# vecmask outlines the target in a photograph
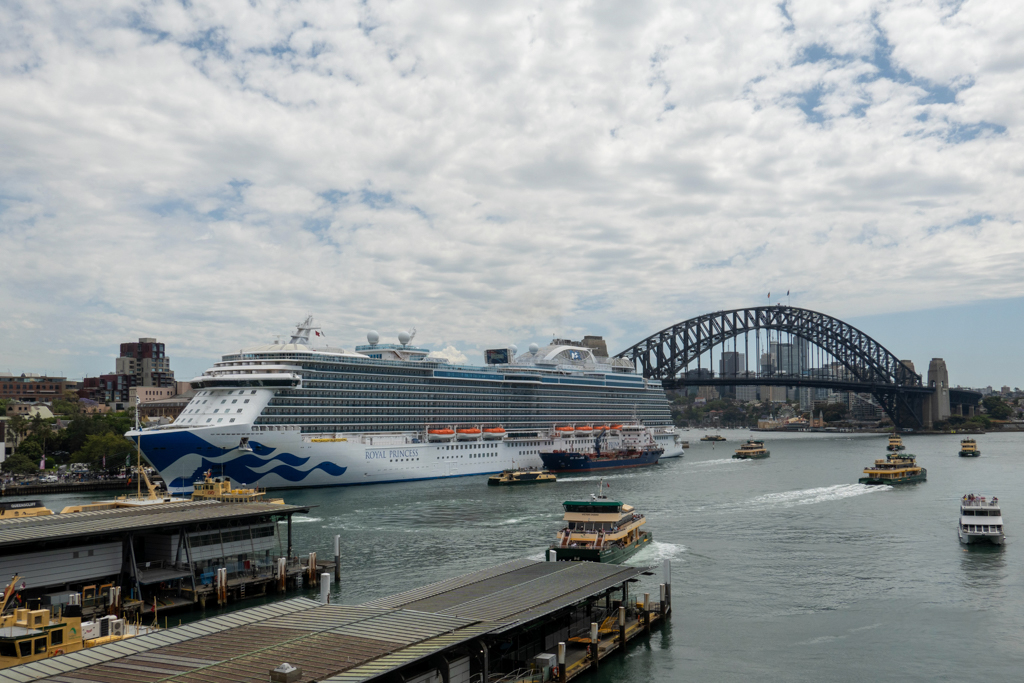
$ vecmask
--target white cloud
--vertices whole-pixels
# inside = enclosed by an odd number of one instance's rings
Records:
[[[468,356],[451,345],[449,345],[439,351],[428,353],[430,357],[446,358],[450,363],[457,365],[468,363]]]
[[[424,344],[479,350],[493,344],[543,342],[548,334],[604,333],[615,351],[673,322],[723,306],[759,303],[768,289],[793,289],[795,302],[843,317],[1021,293],[1023,18],[1004,2],[861,1],[828,5],[818,2],[590,3],[242,2],[95,2],[0,5],[0,251],[4,317],[39,324],[45,339],[26,326],[0,327],[0,354],[11,367],[46,365],[50,348],[91,350],[95,357],[144,332],[167,341],[173,363],[196,363],[280,332],[310,311],[345,345],[358,344],[366,330],[418,327]],[[67,372],[108,370],[103,358]]]

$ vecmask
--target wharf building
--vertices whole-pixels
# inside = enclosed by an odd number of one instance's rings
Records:
[[[0,519],[0,577],[21,576],[17,587],[22,604],[38,601],[45,608],[61,603],[71,591],[83,594],[84,606],[104,610],[109,605],[111,589],[122,587],[123,602],[118,607],[127,611],[148,609],[155,599],[165,606],[185,607],[204,600],[214,592],[213,583],[217,568],[226,568],[228,586],[250,584],[276,586],[277,557],[292,558],[291,519],[293,514],[309,512],[310,507],[264,502],[233,503],[181,500],[110,509]],[[299,574],[298,562],[289,560],[285,570]],[[17,502],[0,502],[0,506],[16,506]],[[279,530],[278,520],[284,520],[286,529]]]
[[[327,587],[329,574],[322,576],[320,602],[302,597],[237,612],[6,670],[18,683],[122,683],[127,675],[142,683],[252,682],[283,681],[290,683],[468,683],[567,681],[604,665],[601,660],[625,651],[629,641],[644,638],[671,616],[671,568],[667,561],[663,565],[664,583],[654,587],[655,593],[634,592],[629,586],[654,573],[647,568],[588,562],[547,562],[516,560],[399,594],[355,605],[331,604]]]

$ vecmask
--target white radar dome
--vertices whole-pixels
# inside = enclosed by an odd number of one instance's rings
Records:
[[[535,354],[539,351],[540,347],[535,343],[531,343],[529,347],[529,351],[531,354]]]
[[[379,335],[376,331],[372,330],[367,333],[367,340],[370,345],[376,345],[379,341]]]
[[[518,347],[514,344],[513,344],[509,347],[513,355],[517,353],[518,351]]]
[[[398,339],[401,344],[404,345],[408,344],[412,340],[412,336],[408,331],[403,331],[398,334]]]

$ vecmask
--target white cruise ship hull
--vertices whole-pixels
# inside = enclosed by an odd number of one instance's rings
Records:
[[[511,468],[544,466],[538,453],[555,445],[587,451],[593,449],[593,439],[559,439],[550,436],[492,441],[434,443],[414,434],[357,434],[334,436],[301,433],[297,430],[259,431],[212,427],[195,429],[144,430],[141,434],[141,448],[146,458],[159,472],[172,493],[191,492],[192,485],[207,469],[245,485],[274,489],[359,485],[493,474]],[[656,434],[654,440],[668,452],[679,450],[671,434]],[[134,441],[140,434],[131,431],[127,436]],[[240,448],[243,437],[248,439],[246,447]]]

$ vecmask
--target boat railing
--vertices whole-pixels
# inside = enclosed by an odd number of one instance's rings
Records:
[[[961,504],[964,507],[994,507],[999,508],[998,498],[994,498],[991,500],[987,501],[985,497],[966,498],[966,497],[962,499]]]

